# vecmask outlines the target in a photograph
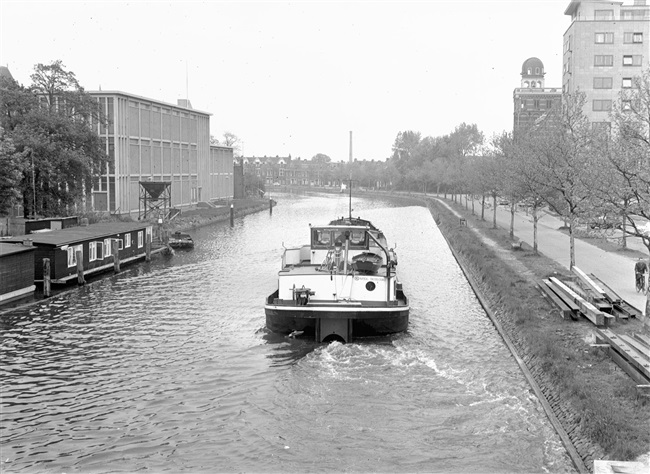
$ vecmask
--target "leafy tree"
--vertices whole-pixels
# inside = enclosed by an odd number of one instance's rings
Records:
[[[602,201],[603,209],[612,211],[623,218],[623,234],[641,238],[650,253],[650,236],[646,232],[644,227],[650,218],[650,68],[640,76],[634,77],[633,88],[623,91],[614,107],[611,114],[613,129],[611,136],[605,134],[599,142],[600,160],[594,168],[595,173],[594,186],[599,192],[598,196]]]
[[[74,74],[65,70],[60,61],[56,61],[49,65],[37,64],[32,76],[33,84],[28,90],[14,84],[7,88],[9,98],[2,100],[2,115],[0,124],[5,128],[6,134],[12,140],[15,152],[24,157],[20,187],[26,214],[51,216],[67,214],[83,201],[84,197],[90,192],[93,178],[98,177],[104,168],[107,158],[100,138],[89,125],[105,121],[95,100],[85,92],[76,80]]]
[[[415,154],[417,146],[419,145],[421,139],[421,135],[419,132],[407,131],[399,132],[392,147],[393,151],[392,159],[400,173],[404,174],[410,167],[411,159]]]
[[[10,208],[20,200],[19,186],[21,181],[24,157],[22,153],[17,152],[12,138],[5,132],[4,128],[0,127],[0,215],[4,214]]]
[[[650,232],[643,225],[648,226],[650,221],[650,68],[633,79],[633,88],[622,92],[612,114],[614,125],[614,141],[613,152],[607,153],[613,178],[619,186],[619,196],[609,200],[609,204],[622,213],[628,226],[624,227],[624,232],[641,238],[650,253]],[[650,291],[646,297],[645,314],[650,314]]]
[[[484,136],[475,123],[470,125],[463,123],[458,125],[451,134],[445,137],[445,140],[452,156],[457,157],[463,157],[477,154],[481,146],[484,142]]]

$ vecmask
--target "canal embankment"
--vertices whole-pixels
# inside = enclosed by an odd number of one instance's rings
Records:
[[[277,204],[275,200],[271,199],[238,199],[236,200],[225,200],[212,207],[197,207],[184,211],[179,215],[173,219],[163,224],[163,229],[171,231],[188,231],[208,225],[229,221],[232,218],[237,218],[264,211],[272,212],[272,208]]]
[[[601,351],[592,347],[595,326],[588,320],[562,319],[558,312],[540,293],[535,281],[552,276],[571,277],[566,268],[546,257],[535,253],[526,244],[516,251],[507,229],[495,228],[462,206],[437,198],[423,198],[485,308],[496,321],[498,329],[511,343],[551,409],[586,468],[592,471],[594,459],[629,461],[647,457],[650,444],[650,401],[639,393],[634,382]],[[616,322],[625,331],[644,331],[643,324],[638,319]]]

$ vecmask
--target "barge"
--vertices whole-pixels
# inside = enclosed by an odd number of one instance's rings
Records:
[[[285,248],[282,258],[281,269],[278,274],[278,288],[267,297],[265,308],[267,328],[273,332],[287,334],[301,334],[314,337],[317,342],[339,341],[348,342],[357,337],[380,336],[401,332],[407,330],[409,317],[409,303],[396,274],[397,257],[394,249],[389,249],[385,235],[369,221],[359,218],[343,217],[321,226],[310,226],[310,243],[296,248]]]

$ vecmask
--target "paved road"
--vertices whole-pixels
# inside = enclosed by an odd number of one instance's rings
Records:
[[[621,296],[627,302],[643,311],[646,303],[646,297],[635,290],[634,283],[634,268],[637,258],[627,256],[602,250],[584,241],[575,239],[575,266],[588,274],[592,273]],[[568,269],[570,261],[569,246],[569,236],[558,230],[564,224],[561,220],[546,213],[538,222],[538,248],[539,252],[556,261]],[[524,212],[516,212],[514,228],[515,236],[532,247],[533,243],[533,228],[531,216],[526,216]],[[497,223],[501,228],[510,229],[510,212],[508,207],[498,206],[497,211]],[[647,251],[639,239],[628,239],[628,247],[642,251],[647,255]],[[486,209],[485,219],[491,222],[493,209]],[[475,205],[476,212],[480,215],[480,203],[476,200]],[[471,200],[469,204],[471,210]]]

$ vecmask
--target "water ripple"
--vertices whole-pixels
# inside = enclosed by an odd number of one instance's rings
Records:
[[[1,438],[2,472],[132,472],[145,469],[157,472],[339,472],[466,472],[571,471],[570,463],[519,370],[475,298],[426,208],[398,207],[380,200],[354,199],[353,208],[383,229],[400,255],[399,273],[413,305],[408,333],[345,344],[323,345],[270,333],[264,327],[263,300],[276,286],[283,241],[288,247],[308,241],[308,223],[348,213],[347,196],[282,196],[272,215],[261,213],[238,219],[234,227],[218,225],[194,231],[195,250],[151,262],[0,317]]]

